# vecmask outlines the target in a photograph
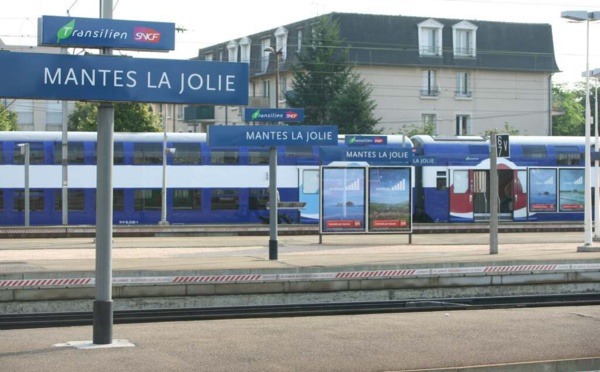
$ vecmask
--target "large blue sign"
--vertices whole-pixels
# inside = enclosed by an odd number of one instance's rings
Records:
[[[30,98],[56,100],[78,100],[203,104],[248,105],[248,64],[244,63],[134,58],[96,55],[92,56],[53,55],[34,53],[0,52],[0,97],[13,98]]]
[[[336,161],[347,162],[364,162],[373,165],[411,165],[413,156],[411,148],[386,147],[352,148],[354,147],[322,147],[320,150],[321,164],[329,164]]]
[[[213,126],[208,126],[207,141],[210,146],[321,146],[326,146],[337,145],[338,130],[337,126],[230,126]]]
[[[147,50],[166,51],[175,49],[175,23],[169,23],[91,18],[44,16],[38,19],[38,45],[60,47],[88,47],[139,50]]]
[[[304,109],[300,108],[284,108],[280,109],[258,108],[246,108],[244,117],[246,122],[256,121],[263,122],[300,122],[304,121]]]

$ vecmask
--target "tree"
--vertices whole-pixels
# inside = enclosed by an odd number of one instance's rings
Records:
[[[436,135],[436,127],[435,123],[426,123],[424,124],[408,124],[410,125],[404,124],[403,126],[403,130],[396,134],[403,134],[407,136],[407,137],[411,137],[415,135]]]
[[[565,85],[552,86],[553,98],[553,112],[558,112],[560,115],[553,115],[552,120],[553,135],[558,136],[583,136],[585,131],[585,106],[581,103],[584,99],[585,93],[578,90],[568,90]]]
[[[376,124],[381,120],[373,117],[373,111],[376,107],[375,101],[370,98],[373,88],[367,84],[357,75],[353,73],[342,91],[335,95],[330,106],[328,115],[332,123],[336,123],[339,125],[338,130],[340,134],[358,134],[381,133],[382,129],[375,129]]]
[[[161,130],[161,118],[150,111],[150,105],[146,103],[114,103],[115,111],[115,117],[114,128],[115,132],[157,132]],[[98,111],[97,104],[86,102],[77,102],[75,111],[69,116],[68,127],[70,131],[97,131],[97,121]]]
[[[7,110],[5,106],[0,102],[0,131],[18,131],[17,120],[17,116],[14,112]]]
[[[520,135],[520,131],[517,129],[509,125],[508,122],[505,122],[504,127],[503,129],[499,130],[497,128],[486,130],[484,133],[485,136],[490,136],[494,133],[499,134]]]
[[[297,55],[299,62],[293,68],[292,94],[286,94],[286,99],[290,107],[305,108],[305,123],[314,125],[329,124],[338,124],[340,133],[378,133],[373,127],[380,121],[372,117],[372,112],[376,106],[370,98],[372,89],[352,72],[353,66],[348,63],[348,49],[344,47],[341,39],[339,23],[328,14],[319,18],[312,31],[312,39],[308,41],[309,46]],[[360,115],[352,118],[350,112]]]

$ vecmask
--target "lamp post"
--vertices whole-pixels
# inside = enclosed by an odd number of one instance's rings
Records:
[[[277,181],[276,173],[277,167],[277,147],[273,146],[270,147],[269,160],[269,222],[270,227],[269,252],[269,260],[278,260],[278,249],[277,234],[278,214]],[[277,51],[272,47],[268,47],[263,50],[269,54],[275,55],[276,59],[275,70],[276,74],[275,79],[275,108],[279,108],[279,61],[282,51]]]
[[[24,155],[24,222],[25,226],[30,226],[30,186],[29,177],[30,155],[30,147],[29,143],[17,144],[20,148],[21,154]]]
[[[562,11],[560,17],[577,22],[586,22],[586,88],[585,92],[586,96],[585,119],[585,152],[584,156],[585,162],[584,199],[584,242],[583,246],[578,247],[578,251],[590,251],[592,245],[591,190],[591,159],[590,118],[589,83],[590,72],[589,69],[589,22],[600,19],[600,11],[591,12],[583,11]]]
[[[595,162],[595,198],[594,209],[595,213],[594,226],[594,232],[593,241],[600,241],[600,219],[598,215],[600,208],[600,188],[599,190],[600,182],[599,162],[597,159]],[[600,69],[595,69],[589,73],[591,76],[596,78],[595,95],[595,114],[594,119],[595,141],[595,152],[599,152],[600,143],[598,121],[598,80],[600,77]]]

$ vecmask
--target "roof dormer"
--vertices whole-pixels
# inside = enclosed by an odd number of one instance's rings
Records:
[[[467,21],[462,21],[452,26],[453,32],[453,52],[455,58],[472,58],[476,57],[476,32],[478,27]]]
[[[429,19],[418,24],[419,54],[421,56],[442,56],[442,32],[444,25],[433,19]]]

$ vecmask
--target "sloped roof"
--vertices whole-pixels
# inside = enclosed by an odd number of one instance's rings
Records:
[[[349,48],[349,61],[359,65],[445,67],[541,72],[559,72],[554,53],[552,30],[549,24],[516,23],[473,20],[345,13],[330,13],[329,15],[339,22],[341,39]],[[442,39],[443,55],[439,57],[419,56],[418,23],[433,19],[443,25]],[[476,36],[476,58],[454,58],[453,49],[453,33],[452,26],[466,20],[477,27]],[[316,22],[318,17],[282,26],[289,30],[287,62],[281,68],[285,69],[297,61],[294,51],[298,36],[298,29],[303,29],[304,45],[308,45],[309,28]],[[251,61],[250,66],[252,75],[258,71],[260,51],[260,40],[270,36],[274,40],[275,28],[251,35],[245,35],[252,40]],[[199,50],[197,59],[203,59],[205,54],[211,52],[216,56],[219,49],[224,50],[226,55],[228,41]],[[270,63],[270,70],[274,64]]]

